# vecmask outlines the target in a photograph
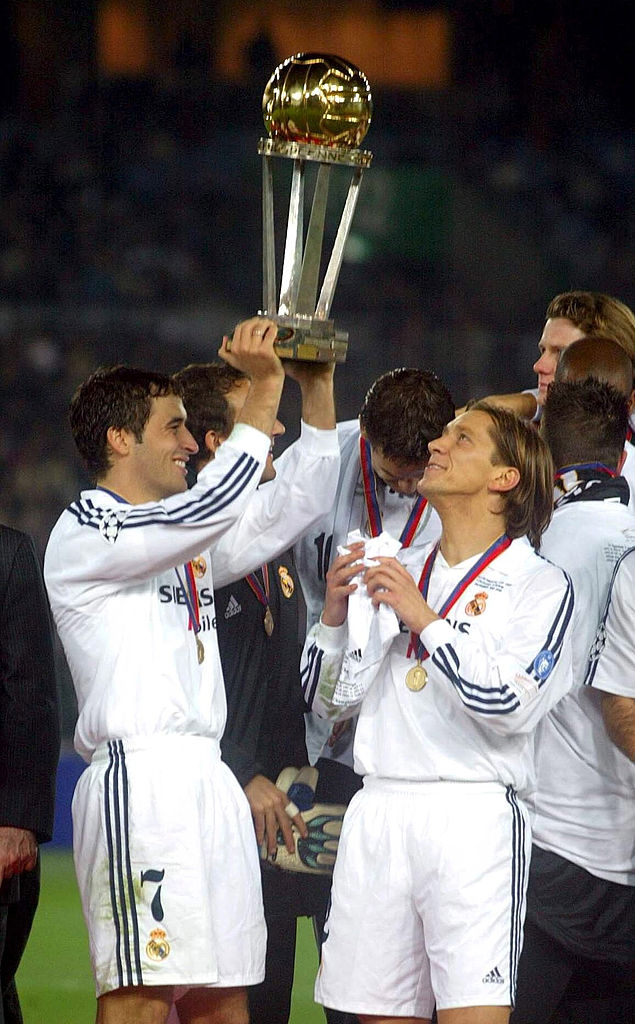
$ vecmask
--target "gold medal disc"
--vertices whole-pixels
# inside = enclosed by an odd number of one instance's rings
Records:
[[[269,638],[271,636],[274,628],[274,622],[272,614],[269,606],[267,606],[263,620],[265,632]]]
[[[203,663],[205,656],[205,651],[203,643],[199,637],[200,636],[196,636],[196,640],[197,656],[199,664]]]
[[[426,686],[428,679],[428,672],[419,662],[408,670],[405,681],[408,689],[413,692],[417,692],[421,690]]]

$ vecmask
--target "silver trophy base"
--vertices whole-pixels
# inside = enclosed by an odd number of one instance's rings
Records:
[[[340,363],[345,362],[348,344],[348,332],[335,330],[333,320],[325,320],[303,317],[289,317],[273,316],[272,318],[278,325],[278,333],[274,348],[280,359],[290,359],[313,362],[333,362]]]

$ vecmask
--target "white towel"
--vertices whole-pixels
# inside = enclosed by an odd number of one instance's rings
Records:
[[[358,589],[349,596],[347,624],[347,643],[341,672],[332,698],[333,704],[345,707],[359,703],[371,685],[393,639],[399,632],[399,621],[393,609],[384,604],[374,607],[363,580],[363,570],[353,579]],[[338,547],[338,554],[345,554],[348,550],[348,545],[361,541],[365,544],[364,555],[360,560],[365,568],[377,565],[378,556],[394,556],[401,547],[401,543],[386,532],[382,532],[377,538],[365,539],[358,530],[348,534],[347,547]]]

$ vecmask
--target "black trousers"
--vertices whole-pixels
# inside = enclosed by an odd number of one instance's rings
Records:
[[[635,888],[598,878],[572,862],[534,845],[530,870],[523,947],[519,963],[516,998],[511,1024],[635,1024]]]
[[[0,889],[0,982],[2,997],[0,1001],[0,1024],[24,1024],[15,983],[15,976],[29,936],[39,897],[40,885],[40,865],[39,860],[35,869],[5,881]]]
[[[539,929],[528,920],[525,925],[525,942],[519,965],[516,1005],[511,1017],[511,1024],[633,1024],[635,1020],[635,965],[620,964],[590,959],[571,952]]]

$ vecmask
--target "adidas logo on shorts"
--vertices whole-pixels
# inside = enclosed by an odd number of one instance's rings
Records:
[[[233,595],[231,595],[226,609],[224,615],[226,620],[236,615],[241,613],[242,609],[241,605]]]
[[[499,973],[498,967],[496,967],[489,972],[482,978],[482,982],[486,984],[504,984],[504,980],[503,976]]]

